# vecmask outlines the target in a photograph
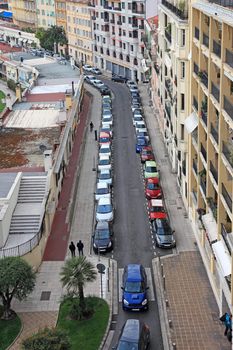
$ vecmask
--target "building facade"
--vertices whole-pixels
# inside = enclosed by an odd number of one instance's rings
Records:
[[[188,3],[176,0],[172,1],[163,0],[159,7],[159,23],[158,34],[157,63],[155,69],[157,73],[157,90],[155,93],[160,99],[160,103],[154,102],[161,107],[158,110],[161,129],[164,137],[167,150],[172,166],[172,171],[177,173],[177,180],[186,208],[188,203],[187,163],[188,159],[187,150],[188,152],[187,134],[184,127],[184,122],[189,112],[189,96],[186,91],[189,91],[189,54],[190,50],[189,39]]]
[[[37,25],[38,27],[42,27],[46,29],[53,25],[56,25],[55,6],[55,0],[36,0],[37,16]]]
[[[56,25],[58,26],[62,26],[66,32],[67,27],[66,18],[66,1],[64,0],[55,0],[55,5],[56,21]]]
[[[14,0],[16,1],[11,1],[11,8],[13,15],[13,22],[21,28],[26,28],[30,27],[31,28],[35,28],[37,25],[36,3],[36,0]]]
[[[93,56],[92,52],[93,46],[92,38],[91,19],[90,11],[88,5],[88,1],[82,0],[68,0],[66,3],[67,25],[67,36],[69,48],[69,55],[75,60],[76,64],[88,64],[93,65]]]
[[[145,4],[145,0],[133,1],[114,1],[114,2],[99,0],[93,0],[90,5],[90,7],[92,14],[94,50],[93,49],[94,61],[94,65],[109,72],[125,76],[130,79],[142,81],[145,77],[141,61],[143,60],[144,44],[142,38],[144,30],[144,22],[146,13]]]
[[[187,121],[187,129],[189,133],[189,165],[190,171],[188,191],[189,195],[189,212],[197,238],[198,245],[221,312],[225,307],[226,303],[231,308],[233,301],[232,285],[233,279],[232,275],[233,221],[232,207],[233,189],[233,58],[233,13],[232,9],[201,1],[192,5],[191,38],[191,114]]]

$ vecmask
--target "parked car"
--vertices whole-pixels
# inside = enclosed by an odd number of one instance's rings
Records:
[[[146,128],[142,128],[144,129],[136,129],[136,136],[139,137],[145,137],[147,139],[148,143],[150,142],[150,138],[148,132]]]
[[[105,182],[100,182],[96,184],[95,200],[97,201],[101,198],[109,198],[110,200],[111,196],[111,191],[109,185]]]
[[[103,155],[111,157],[111,147],[108,143],[107,145],[101,145],[99,149],[99,156]]]
[[[97,182],[105,182],[110,186],[112,186],[112,177],[111,170],[109,169],[104,169],[100,170],[97,174]]]
[[[111,103],[112,101],[111,97],[109,96],[103,96],[102,98],[102,102],[107,102]]]
[[[125,266],[122,279],[122,306],[123,310],[134,310],[132,311],[147,310],[148,308],[148,301],[147,290],[148,290],[146,273],[144,267],[140,264],[130,264]]]
[[[95,79],[94,81],[93,79],[93,85],[97,88],[99,89],[100,88],[104,87],[104,83],[100,80],[99,79]]]
[[[105,170],[111,170],[111,158],[108,156],[103,155],[99,157],[98,162],[98,171]]]
[[[136,104],[137,104],[141,105],[141,101],[139,97],[135,96],[133,97],[132,97],[131,101],[131,105]]]
[[[114,212],[112,204],[110,199],[108,198],[100,198],[98,202],[97,201],[96,212],[96,220],[97,222],[102,221],[106,221],[110,223],[112,223],[114,218]]]
[[[84,71],[91,72],[92,72],[93,67],[89,65],[85,64],[86,65],[82,65],[84,66],[82,67]]]
[[[142,108],[140,103],[136,102],[135,102],[131,104],[131,109],[133,113],[137,110],[140,111],[142,111]]]
[[[112,128],[110,124],[106,124],[105,122],[105,124],[101,126],[100,132],[108,132],[112,139]]]
[[[105,132],[100,132],[99,141],[99,146],[101,146],[103,144],[111,144],[111,137],[109,133]]]
[[[138,129],[146,128],[145,122],[146,121],[142,120],[135,123],[136,132],[137,130]]]
[[[135,86],[137,87],[137,85],[135,81],[128,80],[126,84],[129,88]]]
[[[160,199],[162,196],[162,192],[161,188],[159,184],[159,179],[157,178],[147,178],[145,182],[145,195],[147,199]]]
[[[144,167],[144,175],[145,179],[148,178],[155,177],[159,178],[159,172],[157,168],[156,162],[154,161],[146,161]]]
[[[137,93],[139,96],[139,91],[137,86],[131,86],[130,88],[130,92],[132,96],[132,93]]]
[[[113,119],[112,116],[105,116],[107,117],[103,117],[102,119],[102,123],[103,127],[105,125],[111,125],[112,127],[113,123]]]
[[[143,147],[148,146],[148,140],[147,142],[146,138],[142,137],[137,137],[136,140],[136,153],[140,153]]]
[[[100,86],[99,90],[102,96],[111,96],[111,92],[109,88],[105,85],[101,87]]]
[[[152,199],[148,201],[149,217],[150,221],[152,221],[158,218],[160,218],[158,219],[167,218],[167,216],[163,203],[162,199]]]
[[[137,115],[133,115],[133,126],[135,126],[136,122],[143,121],[143,119],[142,115],[136,114]]]
[[[111,80],[117,82],[126,83],[127,82],[127,78],[124,77],[119,75],[112,75],[112,76]]]
[[[122,329],[116,346],[111,349],[116,350],[145,350],[149,349],[150,339],[150,331],[148,326],[143,322],[139,320],[135,319],[128,319],[125,323]]]
[[[96,223],[96,224],[93,236],[93,251],[97,254],[101,253],[105,253],[111,251],[113,248],[112,231],[110,227],[109,222],[105,221],[100,221]]]
[[[165,217],[164,219],[155,219],[152,223],[152,231],[154,235],[156,244],[157,247],[164,248],[173,248],[176,246],[176,242],[174,236],[174,230],[172,230],[168,221]]]
[[[85,83],[86,82],[93,85],[93,81],[96,80],[95,76],[91,75],[88,75],[84,76]]]
[[[102,109],[105,110],[103,109],[111,110],[112,106],[111,107],[111,102],[109,102],[103,101],[102,104]]]
[[[100,71],[101,70],[95,67],[94,66],[91,70],[92,73],[97,75],[101,75],[103,73]]]
[[[142,164],[143,163],[145,163],[147,161],[155,160],[155,159],[152,148],[151,146],[145,146],[147,147],[143,147],[140,154]]]
[[[111,109],[107,108],[103,109],[102,110],[102,118],[107,117],[112,117],[112,113]]]

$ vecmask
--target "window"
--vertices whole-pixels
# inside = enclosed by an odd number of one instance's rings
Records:
[[[124,42],[123,44],[123,48],[125,51],[126,47],[126,44]]]
[[[132,4],[130,3],[128,3],[128,9],[131,10],[132,8]]]
[[[122,16],[122,22],[125,23],[125,16]]]
[[[184,140],[184,126],[185,125],[181,124],[181,140]]]
[[[185,46],[185,29],[181,29],[181,46]]]
[[[123,36],[126,36],[126,32],[127,31],[123,30]]]
[[[185,63],[183,60],[181,63],[181,79],[184,79],[185,77]]]
[[[122,9],[125,9],[125,3],[123,1],[121,4]]]
[[[134,49],[133,45],[130,45],[130,49],[133,53]]]
[[[132,22],[132,18],[130,16],[128,19],[128,23],[131,24]]]
[[[185,108],[185,96],[182,92],[181,94],[181,110],[184,110]]]

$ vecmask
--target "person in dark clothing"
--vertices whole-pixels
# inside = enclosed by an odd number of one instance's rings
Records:
[[[76,248],[73,242],[72,240],[69,246],[69,247],[71,254],[72,257],[75,257],[75,252]]]
[[[94,125],[92,121],[90,123],[90,132],[92,132],[93,131]]]
[[[77,242],[78,253],[79,251],[79,256],[82,255],[83,255],[83,251],[84,245],[80,239],[78,243]]]
[[[229,330],[233,329],[232,328],[232,315],[229,315],[227,312],[226,314],[224,323],[225,325],[225,330],[224,335],[227,335]]]

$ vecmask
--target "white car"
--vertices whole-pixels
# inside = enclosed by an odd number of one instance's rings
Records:
[[[110,170],[109,169],[105,169],[100,171],[99,171],[97,175],[97,182],[104,182],[108,184],[110,186],[112,186],[112,175]]]
[[[102,198],[106,198],[110,199],[111,197],[111,193],[109,185],[105,182],[99,182],[101,183],[97,183],[96,188],[95,196],[95,200],[97,201]]]
[[[143,111],[142,110],[141,104],[137,103],[135,103],[131,105],[131,109],[133,113],[137,110]]]
[[[91,75],[86,75],[85,77],[84,75],[84,80],[88,83],[93,84],[93,81],[96,80],[95,76]]]
[[[150,138],[148,132],[146,128],[141,128],[143,129],[136,129],[136,137],[145,137],[147,141],[150,141]]]
[[[138,87],[135,86],[131,86],[130,89],[130,93],[136,92],[136,93],[140,92],[138,90]]]
[[[138,129],[146,128],[145,122],[143,121],[139,121],[135,123],[135,128]]]
[[[111,148],[109,144],[104,145],[104,144],[100,146],[99,151],[99,157],[104,155],[107,156],[111,157]]]
[[[109,95],[106,95],[102,96],[102,102],[106,101],[107,102],[111,103],[111,97]]]
[[[134,115],[133,118],[133,125],[135,126],[137,122],[142,121],[143,121],[143,119],[142,115],[138,114],[136,115]]]
[[[113,120],[112,116],[108,117],[103,117],[102,120],[102,124],[103,126],[108,125],[112,126],[113,124]]]
[[[100,198],[96,207],[96,220],[97,222],[102,221],[113,222],[114,215],[113,211],[113,207],[110,199],[106,198]]]
[[[137,87],[136,83],[133,81],[127,81],[126,85],[130,88],[133,87]]]
[[[88,72],[92,72],[93,67],[89,65],[83,65],[83,70],[84,70]]]
[[[103,155],[99,157],[98,162],[98,171],[105,170],[111,170],[111,158],[108,156]]]
[[[111,109],[107,108],[104,108],[102,111],[102,118],[107,117],[112,117],[112,113]]]
[[[96,79],[94,80],[93,81],[93,85],[98,88],[105,86],[103,85],[105,84],[101,81],[97,79]]]

